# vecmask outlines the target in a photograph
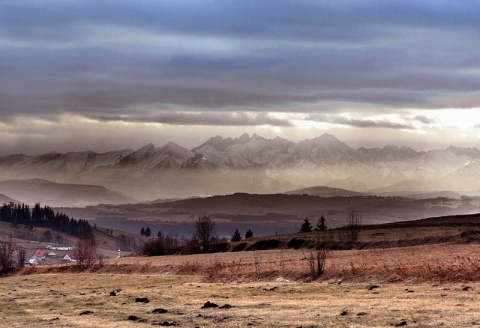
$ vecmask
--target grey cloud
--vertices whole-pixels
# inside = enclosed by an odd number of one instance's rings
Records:
[[[172,111],[184,108],[215,112],[228,111],[290,111],[293,104],[318,103],[317,109],[329,114],[337,111],[329,104],[341,102],[361,116],[364,110],[359,104],[383,105],[394,110],[404,107],[426,108],[476,107],[480,82],[478,70],[480,3],[466,0],[461,6],[446,2],[390,1],[344,2],[252,1],[125,1],[52,1],[0,2],[0,116],[5,120],[19,114],[42,116],[70,113],[111,117],[129,117],[132,121],[158,118],[165,121]],[[137,107],[156,108],[156,115],[142,116]]]
[[[414,129],[410,125],[397,123],[384,120],[374,120],[352,119],[348,119],[340,117],[336,117],[329,122],[339,124],[362,128],[378,128],[401,129]]]
[[[423,115],[418,115],[414,117],[413,120],[416,121],[420,122],[424,124],[432,124],[436,122],[436,120]]]
[[[186,112],[168,112],[157,115],[116,115],[94,114],[89,114],[88,117],[102,121],[107,121],[146,122],[151,122],[178,125],[206,125],[229,126],[257,126],[261,125],[280,126],[292,126],[291,121],[273,118],[264,113],[224,112],[202,112],[198,113]]]

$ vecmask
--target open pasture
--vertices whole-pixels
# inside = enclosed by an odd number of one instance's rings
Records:
[[[480,284],[476,283],[465,286],[459,283],[403,283],[370,285],[365,283],[354,283],[330,284],[326,282],[303,283],[276,281],[214,283],[206,282],[199,276],[172,275],[118,274],[83,274],[48,274],[23,276],[17,275],[0,280],[0,297],[3,303],[0,312],[1,327],[139,327],[176,325],[180,327],[391,327],[405,324],[409,327],[467,327],[480,325],[480,315],[478,308]],[[201,309],[207,300],[220,306]]]

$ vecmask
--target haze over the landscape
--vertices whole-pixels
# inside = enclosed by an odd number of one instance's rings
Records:
[[[92,150],[98,152],[129,148],[137,149],[151,142],[159,146],[171,141],[191,149],[215,135],[236,138],[245,132],[271,139],[277,136],[296,142],[329,132],[353,148],[394,145],[411,147],[415,150],[445,149],[451,145],[467,147],[478,146],[480,121],[480,74],[478,24],[480,20],[480,3],[476,1],[309,1],[305,2],[291,1],[40,1],[0,1],[0,155],[19,153],[37,155],[53,151],[62,152]]]

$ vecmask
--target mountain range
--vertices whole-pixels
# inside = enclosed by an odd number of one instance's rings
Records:
[[[316,186],[345,189],[362,193],[386,193],[452,191],[467,195],[478,195],[480,184],[480,151],[476,148],[449,147],[443,150],[419,151],[406,147],[387,145],[382,148],[352,148],[330,134],[324,134],[316,138],[293,142],[279,137],[268,139],[255,135],[244,134],[237,138],[213,137],[193,149],[188,149],[172,142],[167,143],[159,148],[150,143],[137,150],[126,149],[102,153],[90,151],[62,153],[55,152],[34,156],[15,154],[0,157],[0,180],[40,178],[63,184],[91,184],[108,188],[139,200],[152,200],[158,198],[188,197],[227,194],[238,192],[257,193],[276,193]],[[17,198],[1,190],[6,196]]]

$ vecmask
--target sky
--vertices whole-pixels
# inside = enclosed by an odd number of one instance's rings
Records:
[[[480,1],[403,1],[385,0],[354,1],[212,0],[134,1],[0,0],[0,154],[20,153],[33,154],[85,150],[104,151],[127,148],[138,148],[150,142],[159,147],[171,140],[191,149],[213,136],[237,137],[245,132],[271,138],[278,136],[294,141],[330,133],[353,147],[374,147],[389,144],[409,146],[418,150],[446,148],[450,145],[480,148]]]

